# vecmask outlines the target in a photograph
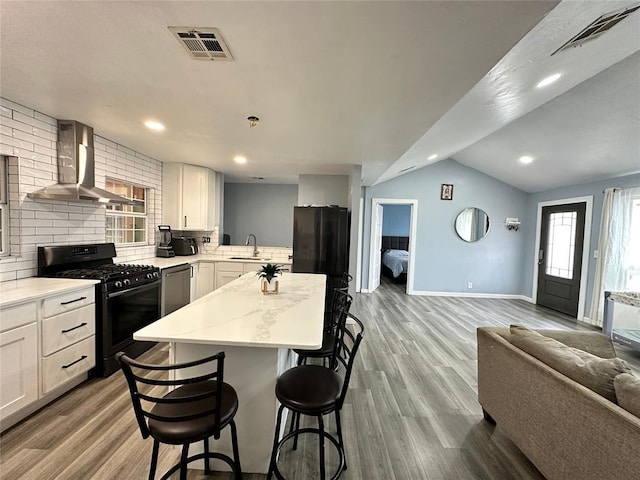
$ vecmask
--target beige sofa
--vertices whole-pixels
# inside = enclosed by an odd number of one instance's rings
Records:
[[[640,419],[619,406],[560,373],[508,342],[510,332],[508,328],[481,327],[477,329],[478,351],[478,397],[487,421],[494,421],[531,461],[548,480],[640,480]],[[565,344],[605,358],[613,358],[615,354],[611,341],[602,334],[590,332],[539,331]]]

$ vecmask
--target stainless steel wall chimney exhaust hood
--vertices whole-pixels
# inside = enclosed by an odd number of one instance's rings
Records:
[[[134,204],[131,200],[114,194],[95,186],[95,168],[93,128],[73,120],[58,120],[58,129],[57,159],[58,167],[58,183],[27,194],[29,198],[54,200],[77,201],[86,200],[96,202],[114,204]]]

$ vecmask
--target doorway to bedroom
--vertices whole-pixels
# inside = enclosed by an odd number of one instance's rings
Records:
[[[417,207],[418,201],[414,199],[397,199],[375,198],[372,201],[372,210],[370,242],[370,251],[368,293],[374,292],[380,285],[392,286],[396,289],[400,288],[407,294],[412,294],[414,278]]]

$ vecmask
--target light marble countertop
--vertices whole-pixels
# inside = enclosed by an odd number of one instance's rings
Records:
[[[275,263],[283,265],[291,265],[291,260],[276,260],[278,259],[268,260],[238,259],[233,259],[224,257],[202,254],[197,255],[179,256],[169,258],[159,257],[148,257],[139,259],[122,261],[117,261],[117,263],[137,264],[152,265],[161,269],[186,264],[191,264],[199,262],[224,262],[247,263],[254,263],[258,264]]]
[[[250,272],[134,333],[135,340],[257,347],[316,349],[321,347],[323,326],[326,276],[322,274],[299,274],[285,273],[279,278],[279,295],[261,295],[260,281]]]
[[[100,282],[96,280],[37,277],[30,277],[25,279],[5,281],[0,283],[0,307],[5,307],[10,305],[24,302],[43,297],[74,290],[94,285]]]

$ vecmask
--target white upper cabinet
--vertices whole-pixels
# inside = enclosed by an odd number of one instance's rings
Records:
[[[202,231],[213,230],[219,220],[218,212],[220,203],[216,186],[216,172],[204,167],[175,163],[163,163],[162,215],[162,222],[171,226],[172,230],[193,230]]]

